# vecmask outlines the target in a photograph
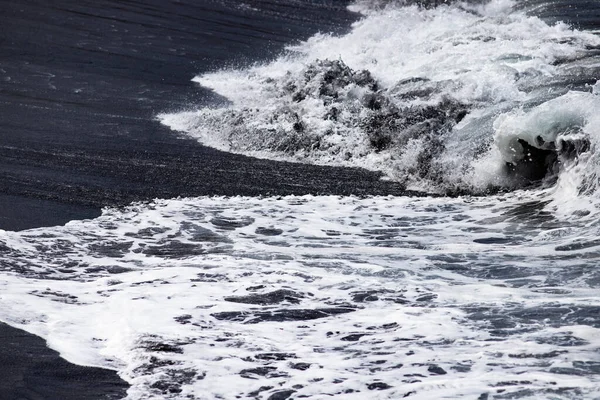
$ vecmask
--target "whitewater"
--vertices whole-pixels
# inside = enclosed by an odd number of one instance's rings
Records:
[[[179,135],[190,136],[211,147],[255,157],[380,171],[383,179],[399,181],[411,195],[394,197],[289,196],[283,197],[211,197],[164,199],[104,210],[99,218],[19,232],[0,231],[0,320],[45,338],[49,346],[73,363],[114,369],[131,385],[127,399],[337,398],[350,399],[594,399],[600,391],[600,297],[598,191],[600,123],[600,38],[592,31],[578,30],[564,22],[547,22],[535,16],[540,4],[495,0],[487,2],[392,2],[364,0],[350,6],[363,17],[344,35],[321,34],[290,46],[276,59],[244,68],[227,68],[197,76],[193,82],[218,94],[222,101],[158,113],[156,118]]]

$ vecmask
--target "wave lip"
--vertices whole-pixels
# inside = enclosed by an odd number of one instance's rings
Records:
[[[570,92],[560,97],[549,101],[529,111],[519,110],[499,116],[494,123],[495,135],[495,142],[502,154],[504,161],[512,163],[517,162],[527,157],[523,147],[518,144],[519,140],[526,142],[530,146],[542,150],[557,150],[561,152],[567,151],[566,141],[574,141],[586,133],[593,134],[595,129],[589,124],[596,122],[594,117],[600,109],[600,98],[592,94],[583,92]]]
[[[581,185],[585,176],[595,172],[600,166],[593,161],[590,162],[589,157],[597,146],[600,133],[598,129],[600,105],[600,97],[592,93],[580,92],[571,92],[526,111],[521,109],[500,115],[494,122],[494,143],[509,171],[518,177],[533,181],[555,177],[565,170],[572,170],[578,165],[579,175],[577,180]],[[583,165],[587,166],[582,170]]]

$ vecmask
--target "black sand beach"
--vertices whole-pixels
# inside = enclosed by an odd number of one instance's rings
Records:
[[[319,31],[345,33],[358,16],[345,9],[349,1],[323,0],[143,0],[55,1],[33,0],[0,0],[0,230],[20,230],[64,224],[73,219],[95,218],[103,207],[120,207],[139,201],[182,196],[324,194],[351,195],[398,195],[406,193],[400,184],[380,180],[380,174],[357,169],[324,167],[261,160],[207,148],[164,127],[154,118],[158,113],[178,111],[227,100],[190,82],[195,75],[229,66],[238,67],[273,58],[288,44],[310,37]],[[74,365],[63,359],[40,338],[0,322],[0,400],[118,399],[125,397],[129,385],[113,371]],[[598,306],[586,304],[578,309],[565,302],[566,315],[575,315],[571,320],[556,316],[563,311],[554,304],[536,309],[475,308],[463,310],[473,320],[490,320],[492,328],[483,345],[499,343],[515,326],[540,326],[544,316],[557,327],[585,325],[598,326],[594,316]],[[598,28],[597,2],[585,0],[523,1],[524,7],[543,5],[539,15],[550,21],[571,20],[576,28]],[[517,267],[507,250],[505,264],[483,260],[497,269],[485,275],[467,275],[477,269],[443,256],[433,261],[446,271],[482,280],[508,279],[502,290],[529,285],[525,260]],[[538,355],[530,352],[507,354],[509,369],[520,361],[561,358],[569,346],[589,345],[569,332],[562,339],[535,343],[555,346]],[[562,366],[554,371],[557,377],[595,375],[599,370],[597,358],[580,359],[570,369]],[[436,292],[421,294],[417,285],[415,307],[429,307],[421,318],[444,305]],[[540,374],[536,371],[536,381],[501,379],[489,387],[490,394],[535,384]],[[477,245],[518,245],[524,237],[499,238],[497,233],[471,241]],[[415,363],[408,367],[436,379],[448,372],[437,364]],[[549,280],[553,287],[544,296],[560,296],[564,280],[572,280],[572,275],[560,271]],[[331,332],[332,339],[359,344],[359,339],[373,332],[338,335]],[[562,252],[597,246],[595,240],[555,248]],[[356,303],[376,299],[379,292],[355,292]],[[388,390],[394,387],[380,380],[365,385],[366,390]],[[458,363],[447,369],[451,373],[468,373],[472,364]],[[589,76],[574,74],[572,86],[593,84]],[[287,353],[264,353],[257,363],[271,358],[287,357]],[[295,390],[283,390],[268,398],[288,398]],[[378,371],[387,360],[377,359],[368,371]],[[467,40],[487,43],[493,38],[478,35]],[[424,338],[427,348],[438,343],[425,336],[414,336],[417,341]],[[408,302],[402,293],[395,299],[390,307]],[[242,370],[268,374],[272,367]],[[425,286],[440,278],[428,272]],[[409,385],[426,375],[411,373]],[[396,330],[396,324],[385,324],[375,329]],[[522,273],[521,280],[507,281],[512,273]],[[297,371],[305,371],[311,364],[298,363]],[[534,202],[525,206],[526,211],[544,203]],[[180,324],[187,324],[192,316],[183,315]],[[506,313],[518,322],[497,316]],[[392,370],[404,367],[402,363],[393,363]],[[412,249],[421,243],[406,241]],[[592,275],[591,288],[598,279]],[[488,398],[487,389],[479,398]],[[423,1],[431,5],[440,1]]]
[[[251,1],[247,3],[207,1],[166,2],[155,0],[142,2],[116,1],[85,2],[5,1],[0,1],[0,229],[17,230],[62,224],[73,219],[92,218],[100,214],[101,207],[126,205],[134,201],[200,195],[385,194],[401,193],[402,187],[379,181],[379,175],[365,171],[274,162],[219,152],[178,136],[153,119],[157,113],[188,108],[218,98],[189,81],[195,74],[227,65],[241,65],[275,56],[286,43],[304,39],[318,31],[344,31],[356,17],[345,9],[346,2]],[[0,399],[75,399],[118,398],[124,396],[126,384],[112,372],[70,365],[46,347],[41,339],[0,323],[0,361]]]
[[[378,180],[379,175],[358,170],[336,169],[259,160],[217,151],[180,137],[154,120],[156,113],[190,108],[194,105],[216,100],[215,96],[189,81],[198,73],[228,65],[241,65],[275,56],[287,43],[306,38],[318,31],[343,31],[356,16],[345,10],[345,2],[294,2],[256,1],[240,6],[238,2],[180,2],[172,4],[158,1],[137,2],[49,3],[39,1],[3,1],[0,6],[0,103],[3,111],[0,115],[0,229],[16,230],[64,223],[71,219],[97,216],[100,207],[125,205],[135,201],[198,195],[375,194],[398,193],[401,188]]]

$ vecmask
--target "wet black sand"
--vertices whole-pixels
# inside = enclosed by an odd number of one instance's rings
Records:
[[[152,119],[157,113],[183,109],[202,102],[223,100],[189,82],[196,74],[226,65],[241,65],[275,56],[286,43],[307,38],[319,30],[343,32],[356,17],[345,10],[345,1],[191,1],[88,1],[0,0],[0,229],[17,230],[61,224],[73,219],[92,218],[100,214],[100,207],[126,205],[130,202],[181,196],[216,195],[350,194],[401,193],[401,187],[379,181],[378,175],[364,171],[273,162],[219,152],[175,134]],[[71,365],[45,346],[44,340],[0,323],[0,399],[107,399],[123,397],[127,386],[114,372]]]
[[[128,384],[116,376],[114,372],[99,368],[83,367],[71,364],[59,357],[58,353],[48,348],[44,340],[40,338],[4,324],[0,322],[0,399],[7,400],[22,400],[26,399],[35,400],[101,400],[122,399],[126,394]]]
[[[155,0],[146,2],[122,1],[78,2],[0,1],[0,188],[0,204],[0,229],[13,230],[64,223],[70,219],[97,216],[100,207],[126,205],[133,201],[199,195],[368,194],[401,193],[401,187],[379,181],[377,174],[353,169],[331,168],[259,160],[209,149],[192,140],[180,137],[153,119],[157,113],[188,108],[218,98],[189,81],[198,73],[227,65],[239,65],[274,57],[286,43],[307,38],[317,31],[345,31],[356,16],[345,10],[345,2],[252,1],[248,2],[186,1],[173,3]]]

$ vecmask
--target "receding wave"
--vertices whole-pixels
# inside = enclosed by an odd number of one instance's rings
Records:
[[[597,227],[548,213],[545,202],[513,193],[481,198],[339,197],[199,198],[165,200],[108,211],[95,220],[70,222],[67,226],[18,232],[0,232],[0,268],[3,272],[1,319],[42,336],[67,359],[82,364],[114,368],[132,385],[128,399],[284,398],[283,393],[299,398],[389,399],[484,398],[501,390],[505,398],[584,399],[598,392],[599,300],[600,272],[596,266],[600,251]]]

